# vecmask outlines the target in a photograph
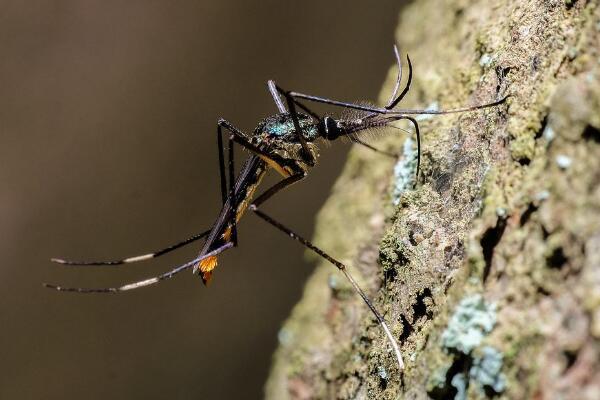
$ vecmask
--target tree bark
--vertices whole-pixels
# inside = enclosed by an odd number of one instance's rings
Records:
[[[422,173],[415,188],[408,181],[415,166],[410,146],[404,146],[405,157],[397,163],[365,148],[353,148],[345,167],[318,219],[314,241],[333,255],[348,263],[385,317],[402,348],[406,369],[400,374],[385,336],[368,310],[333,266],[322,260],[307,283],[303,297],[279,333],[280,343],[266,387],[267,399],[426,399],[540,398],[600,399],[600,12],[597,1],[573,0],[420,0],[403,9],[396,37],[399,49],[410,54],[415,69],[411,93],[402,107],[453,107],[490,102],[510,93],[507,104],[477,112],[420,119],[422,143]],[[372,144],[401,153],[406,135],[390,128]],[[395,68],[391,69],[380,99],[385,104],[395,80]]]

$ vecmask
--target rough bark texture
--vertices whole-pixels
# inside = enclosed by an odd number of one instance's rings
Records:
[[[422,175],[415,189],[403,181],[414,166],[409,145],[404,148],[406,157],[397,164],[364,148],[353,149],[344,171],[319,217],[315,242],[349,264],[382,312],[402,346],[407,369],[400,375],[384,335],[365,306],[333,267],[322,260],[307,284],[305,294],[280,332],[280,344],[265,391],[268,399],[397,399],[533,398],[600,399],[600,11],[595,1],[529,0],[421,0],[403,9],[396,37],[401,50],[410,53],[416,67],[413,88],[405,106],[426,107],[437,101],[443,108],[488,102],[510,92],[508,104],[476,113],[421,119],[424,140]],[[393,129],[376,142],[381,146],[401,151],[404,137]],[[396,71],[391,71],[381,101],[389,95]]]

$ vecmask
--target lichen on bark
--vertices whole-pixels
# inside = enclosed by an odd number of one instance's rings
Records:
[[[354,148],[331,196],[318,217],[315,242],[350,265],[387,320],[404,353],[407,370],[399,374],[388,344],[374,319],[333,268],[322,260],[306,286],[304,296],[282,329],[265,395],[271,399],[511,398],[600,398],[600,11],[596,1],[522,0],[421,0],[403,9],[397,33],[398,46],[411,55],[415,68],[413,86],[405,107],[425,107],[434,102],[443,108],[488,102],[510,93],[508,104],[474,113],[424,119],[419,122],[424,137],[422,175],[415,189],[404,191],[394,203],[394,162],[362,148]],[[494,305],[494,324],[473,347],[457,349],[444,344],[443,337],[465,301],[478,295],[485,304]],[[403,138],[393,129],[376,144],[402,153]],[[380,99],[384,102],[393,84],[395,72],[391,70]]]

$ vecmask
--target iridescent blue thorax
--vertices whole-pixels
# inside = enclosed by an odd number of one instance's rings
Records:
[[[294,123],[290,114],[286,113],[276,114],[264,119],[259,123],[254,132],[254,136],[266,136],[271,139],[280,140],[291,143],[299,143],[297,135],[295,132]],[[310,142],[315,140],[319,137],[317,123],[310,116],[303,114],[298,114],[298,119],[305,141]]]

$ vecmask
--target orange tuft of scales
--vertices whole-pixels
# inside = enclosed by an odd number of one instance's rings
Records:
[[[201,273],[202,281],[203,279],[204,284],[208,284],[210,281],[212,276],[212,272],[217,265],[218,264],[218,260],[216,256],[212,256],[202,260],[198,263],[198,267]]]

